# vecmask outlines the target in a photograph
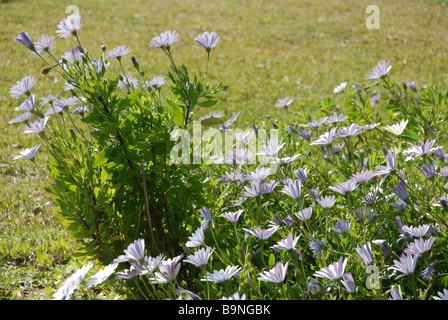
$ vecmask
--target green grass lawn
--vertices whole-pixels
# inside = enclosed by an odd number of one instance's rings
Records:
[[[224,110],[229,117],[233,112],[242,112],[239,124],[243,127],[266,120],[265,115],[276,118],[274,107],[276,100],[291,95],[298,99],[290,108],[297,113],[312,113],[322,98],[331,95],[333,88],[343,81],[348,81],[348,86],[365,84],[364,75],[382,59],[390,60],[393,66],[390,77],[399,82],[415,81],[417,86],[437,84],[442,88],[446,88],[448,67],[447,60],[447,0],[398,0],[390,1],[358,0],[252,0],[202,1],[198,0],[108,1],[0,1],[0,128],[1,136],[0,173],[0,299],[49,299],[62,280],[81,262],[72,258],[74,244],[54,215],[55,208],[42,188],[47,182],[45,153],[39,153],[36,167],[25,161],[12,161],[12,157],[24,148],[31,147],[31,137],[22,134],[19,126],[7,125],[19,103],[9,96],[9,88],[24,76],[33,75],[38,79],[35,92],[38,98],[51,92],[64,95],[61,78],[54,72],[45,77],[39,74],[44,63],[12,39],[21,31],[27,31],[34,40],[45,34],[54,35],[59,21],[67,16],[65,10],[68,5],[78,5],[82,18],[82,28],[79,34],[83,45],[99,55],[102,41],[111,49],[124,43],[131,48],[131,53],[124,62],[125,68],[132,74],[131,56],[135,56],[149,78],[157,75],[165,76],[169,68],[163,52],[148,47],[151,38],[166,30],[177,30],[182,37],[171,49],[177,64],[183,63],[193,69],[204,69],[206,58],[205,51],[192,40],[196,35],[205,31],[216,31],[221,37],[221,42],[212,52],[209,76],[212,81],[222,82],[230,87],[213,110]],[[376,4],[380,9],[380,30],[366,29],[366,6]],[[57,38],[53,53],[58,57],[76,45],[75,40]],[[119,72],[117,63],[111,65],[111,72]]]

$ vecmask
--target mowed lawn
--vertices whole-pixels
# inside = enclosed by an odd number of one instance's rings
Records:
[[[17,115],[13,110],[21,101],[9,97],[9,88],[26,75],[34,75],[38,80],[34,91],[39,101],[41,96],[52,93],[67,97],[62,88],[63,82],[55,71],[43,77],[40,73],[44,63],[12,39],[21,31],[27,31],[33,40],[45,34],[54,35],[59,22],[67,16],[66,6],[77,5],[82,18],[82,27],[79,33],[83,45],[94,54],[100,55],[102,42],[110,49],[125,43],[132,50],[123,63],[129,74],[134,74],[130,56],[135,56],[149,79],[155,76],[165,76],[168,70],[167,57],[158,50],[149,47],[150,39],[166,30],[174,30],[180,33],[180,40],[171,48],[177,64],[184,64],[194,71],[204,69],[206,60],[206,52],[193,41],[196,35],[205,31],[218,33],[222,40],[211,54],[209,80],[229,85],[229,90],[222,94],[214,110],[223,110],[228,117],[234,112],[241,112],[239,123],[242,128],[264,121],[268,123],[278,116],[274,107],[276,100],[288,96],[294,96],[296,101],[291,107],[293,113],[313,113],[322,98],[333,94],[332,89],[343,81],[348,81],[348,86],[367,84],[363,76],[382,59],[390,60],[393,66],[390,77],[399,82],[415,81],[417,87],[436,84],[441,88],[447,88],[448,0],[410,0],[381,1],[367,0],[255,0],[203,1],[199,0],[109,1],[0,1],[0,130],[1,134],[0,173],[0,299],[48,299],[67,275],[83,262],[72,257],[74,248],[73,243],[54,214],[56,209],[42,187],[50,182],[47,176],[45,152],[38,153],[37,168],[28,161],[12,161],[12,157],[23,149],[33,145],[32,136],[22,134],[20,125],[9,125],[8,121]],[[380,30],[370,30],[366,28],[367,5],[377,5],[380,10]],[[57,58],[76,45],[75,39],[57,39],[53,52]],[[118,65],[113,63],[109,71],[119,73]],[[210,110],[198,110],[202,114]],[[288,120],[294,122],[292,115]]]

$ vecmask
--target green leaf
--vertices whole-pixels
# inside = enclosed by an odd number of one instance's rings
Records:
[[[197,104],[202,107],[206,107],[206,108],[214,106],[217,102],[217,100],[208,100],[204,101]]]
[[[275,257],[271,252],[269,259],[269,266],[272,267],[275,265]]]
[[[98,154],[95,160],[94,165],[95,166],[101,166],[107,163],[108,162],[108,158],[106,156],[106,149],[105,149],[98,153]]]
[[[224,123],[223,119],[212,117],[205,119],[201,121],[201,124],[204,126],[220,125]]]

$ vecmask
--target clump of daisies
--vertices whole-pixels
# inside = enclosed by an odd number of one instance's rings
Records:
[[[399,85],[391,77],[391,61],[381,61],[364,76],[365,86],[344,79],[311,115],[290,113],[299,105],[300,97],[291,95],[279,99],[272,106],[274,123],[260,122],[246,128],[236,128],[239,112],[226,119],[223,111],[207,111],[199,116],[195,111],[200,107],[209,108],[217,103],[214,94],[225,87],[206,84],[210,55],[221,42],[215,32],[200,34],[193,40],[207,57],[204,71],[191,78],[186,67],[175,63],[172,52],[181,37],[177,31],[164,31],[149,42],[150,48],[159,50],[167,56],[172,69],[166,77],[154,76],[147,80],[130,48],[124,44],[110,51],[103,45],[101,57],[94,59],[82,45],[79,36],[82,21],[75,14],[58,24],[58,37],[75,39],[76,45],[59,60],[51,55],[54,38],[46,36],[35,42],[23,31],[15,40],[47,63],[50,73],[55,68],[66,81],[65,87],[73,96],[66,98],[50,94],[38,100],[34,93],[35,78],[28,75],[11,87],[10,96],[20,101],[11,124],[23,123],[23,132],[37,136],[39,143],[20,152],[14,159],[33,159],[40,148],[47,147],[53,157],[51,164],[59,183],[54,186],[63,215],[77,222],[70,226],[76,235],[88,238],[85,254],[95,256],[101,266],[89,277],[93,264],[87,264],[74,273],[55,290],[54,299],[72,299],[85,281],[84,290],[99,289],[105,282],[125,288],[122,298],[131,299],[256,299],[340,299],[363,300],[446,299],[448,207],[447,182],[448,172],[447,159],[446,97],[433,86],[420,91],[412,80]],[[168,162],[169,155],[183,151],[195,156],[202,142],[209,156],[201,163]],[[107,80],[103,79],[110,63],[119,63],[121,72]],[[208,130],[209,136],[189,134],[194,120]],[[172,95],[164,99],[160,90],[169,84]],[[228,139],[223,152],[219,153],[224,137]],[[133,65],[132,73],[126,67],[126,62]]]

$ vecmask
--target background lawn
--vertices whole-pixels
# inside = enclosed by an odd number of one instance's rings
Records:
[[[28,161],[12,161],[12,157],[24,148],[31,147],[31,136],[23,135],[19,126],[8,125],[8,121],[16,115],[13,110],[19,102],[9,96],[9,88],[24,76],[33,75],[39,80],[34,90],[38,98],[51,92],[68,96],[63,90],[61,78],[54,72],[45,77],[39,74],[45,64],[26,49],[13,41],[19,32],[27,31],[33,40],[45,34],[55,35],[56,25],[67,16],[65,10],[68,5],[78,5],[82,19],[82,27],[79,35],[84,46],[99,55],[102,41],[109,50],[124,43],[131,48],[131,53],[123,64],[131,75],[133,71],[130,57],[135,56],[149,78],[166,75],[168,64],[163,53],[148,46],[152,38],[166,30],[177,30],[182,38],[171,48],[177,63],[200,69],[204,69],[206,56],[203,49],[193,42],[193,38],[204,31],[216,31],[221,37],[221,41],[211,55],[209,78],[214,82],[222,82],[230,87],[213,110],[223,110],[228,117],[234,112],[241,112],[239,124],[242,128],[267,120],[266,115],[276,118],[274,106],[277,99],[293,95],[297,100],[290,108],[295,113],[313,113],[322,98],[331,95],[333,88],[343,81],[348,81],[348,86],[365,84],[364,75],[383,59],[390,60],[393,66],[390,77],[399,82],[415,81],[417,87],[434,84],[446,89],[447,79],[447,44],[448,27],[447,0],[401,0],[385,1],[363,0],[251,0],[205,1],[201,0],[107,1],[66,1],[34,0],[22,1],[0,0],[0,130],[1,134],[0,173],[0,299],[49,299],[62,280],[83,262],[72,257],[74,245],[60,223],[54,216],[55,208],[42,188],[47,182],[45,153],[40,151],[36,167]],[[380,30],[366,29],[366,6],[376,4],[380,9]],[[75,40],[57,38],[53,53],[58,57],[76,45]],[[111,72],[119,73],[118,64],[112,63]]]

